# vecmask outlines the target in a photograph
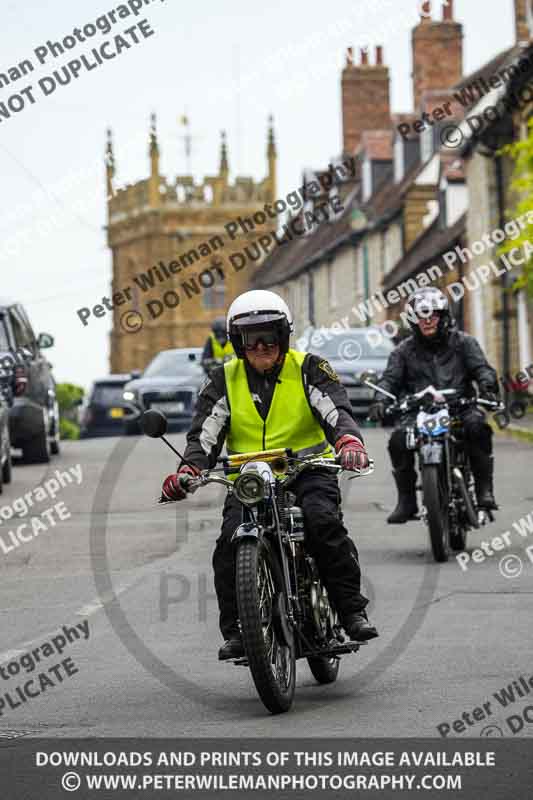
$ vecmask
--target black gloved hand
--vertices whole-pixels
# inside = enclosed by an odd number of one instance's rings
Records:
[[[378,400],[373,403],[370,407],[368,414],[368,418],[372,421],[377,422],[382,422],[385,415],[386,406],[383,401]]]

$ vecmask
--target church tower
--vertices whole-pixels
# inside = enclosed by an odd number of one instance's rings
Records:
[[[152,357],[162,349],[203,345],[215,317],[224,315],[235,296],[249,288],[252,275],[265,256],[256,240],[277,228],[278,219],[264,214],[264,206],[276,201],[276,152],[272,117],[269,118],[267,137],[267,176],[257,183],[252,177],[238,176],[230,183],[230,157],[226,133],[221,132],[218,174],[206,177],[198,183],[192,174],[177,175],[174,179],[168,179],[160,173],[160,152],[156,115],[151,115],[148,148],[150,169],[149,177],[117,189],[115,151],[111,131],[107,133],[105,157],[107,202],[107,242],[112,254],[112,293],[122,293],[125,301],[114,306],[111,339],[110,371],[114,373],[126,373],[134,369],[143,369]],[[238,268],[242,260],[231,255],[244,252],[244,247],[257,258],[247,258],[244,267]],[[245,223],[231,227],[232,237],[224,227],[240,219]]]

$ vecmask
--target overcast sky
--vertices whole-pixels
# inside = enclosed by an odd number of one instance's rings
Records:
[[[198,178],[217,171],[221,128],[227,129],[231,173],[265,176],[267,115],[274,113],[278,153],[278,188],[281,195],[298,185],[303,167],[324,165],[341,147],[340,104],[340,73],[347,45],[383,44],[391,74],[392,110],[412,110],[410,33],[417,16],[418,0],[294,0],[290,3],[274,0],[267,3],[155,0],[137,17],[120,19],[109,34],[95,36],[63,56],[40,65],[33,50],[59,40],[121,4],[112,0],[95,0],[85,4],[56,0],[3,1],[0,74],[29,57],[37,69],[0,90],[0,103],[32,84],[36,101],[6,120],[0,116],[0,164],[2,180],[2,213],[0,217],[0,294],[16,298],[25,305],[36,330],[54,334],[57,345],[49,351],[58,381],[72,381],[87,387],[93,379],[108,372],[110,317],[95,319],[84,329],[75,312],[82,306],[92,306],[110,292],[110,254],[105,245],[105,194],[103,156],[106,127],[113,127],[118,186],[147,176],[149,114],[157,112],[163,174],[171,178],[187,170],[179,119],[185,111],[191,120],[193,170]],[[514,41],[513,0],[499,0],[497,13],[487,13],[487,0],[455,0],[455,18],[464,24],[465,73],[471,72]],[[146,17],[155,34],[124,52],[91,71],[82,70],[77,80],[44,97],[37,80]]]

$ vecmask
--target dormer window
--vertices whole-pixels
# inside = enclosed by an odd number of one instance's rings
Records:
[[[404,143],[401,136],[397,136],[394,145],[394,179],[395,183],[401,182],[405,174]]]
[[[421,154],[421,162],[426,163],[432,157],[433,153],[433,128],[428,126],[421,132],[420,140]]]
[[[365,202],[371,197],[372,193],[372,167],[370,159],[366,157],[363,162],[362,167],[362,185],[363,201]]]

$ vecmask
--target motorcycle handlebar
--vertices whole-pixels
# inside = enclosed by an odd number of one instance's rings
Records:
[[[186,492],[191,493],[204,486],[214,483],[221,485],[230,490],[233,488],[233,482],[224,477],[210,474],[210,470],[204,470],[197,478],[187,474],[180,475],[179,480]],[[337,455],[335,459],[313,458],[306,460],[298,466],[294,472],[301,472],[307,467],[316,466],[323,468],[328,468],[339,472],[343,471]],[[363,470],[354,470],[352,477],[366,477],[374,472],[374,460],[369,457],[369,465]],[[170,502],[175,502],[160,498],[159,504],[164,504]],[[290,475],[294,475],[293,471]]]
[[[482,405],[496,412],[504,411],[505,406],[502,402],[489,400],[479,397],[474,398],[461,398],[448,400],[444,401],[451,406],[456,405],[463,407]],[[401,402],[392,403],[386,406],[385,413],[391,414],[400,411],[408,411],[417,406],[423,404],[423,398],[412,395],[407,397]]]

